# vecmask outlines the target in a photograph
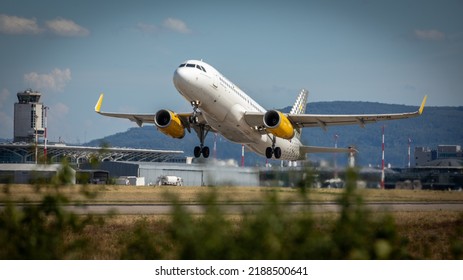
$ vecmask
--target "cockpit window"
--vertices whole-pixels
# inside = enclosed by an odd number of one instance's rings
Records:
[[[207,73],[204,67],[200,65],[196,64],[186,63],[184,63],[180,65],[179,68],[186,67],[192,68],[196,68],[206,73]]]

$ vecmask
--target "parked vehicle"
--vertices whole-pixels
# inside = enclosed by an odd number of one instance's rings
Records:
[[[157,185],[160,186],[164,185],[181,186],[183,185],[183,180],[181,177],[170,175],[163,175],[158,177],[158,181]]]

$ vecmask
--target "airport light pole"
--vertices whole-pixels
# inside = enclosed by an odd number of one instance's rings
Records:
[[[44,113],[44,159],[47,160],[47,112],[49,108],[50,107],[45,106],[43,109]]]
[[[337,153],[334,153],[334,178],[338,178],[337,163]],[[335,148],[337,148],[338,144],[337,146],[339,135],[337,134],[334,135],[335,144]]]
[[[35,126],[34,124],[35,132],[35,164],[38,164],[38,135],[37,124],[39,116],[37,114],[35,110],[34,109],[35,119]]]
[[[412,167],[411,166],[411,142],[412,142],[411,138],[408,138],[408,168]]]
[[[385,159],[385,127],[383,124],[382,129],[382,163],[381,168],[382,166],[381,173],[381,189],[384,189],[385,187]]]

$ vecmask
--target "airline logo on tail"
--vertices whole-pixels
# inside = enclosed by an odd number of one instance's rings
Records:
[[[308,96],[308,92],[306,89],[302,89],[293,106],[290,112],[290,114],[305,114],[306,107],[307,103]],[[301,139],[301,137],[302,131],[299,129],[295,129],[295,136],[297,139]]]
[[[306,89],[302,89],[297,99],[290,112],[290,114],[303,114],[305,113],[308,96],[308,92]]]

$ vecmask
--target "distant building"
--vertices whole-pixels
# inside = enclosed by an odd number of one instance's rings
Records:
[[[26,91],[17,93],[18,102],[14,104],[14,142],[35,142],[36,136],[41,137],[43,136],[45,131],[44,124],[44,114],[43,112],[44,108],[43,103],[39,103],[41,97],[41,93],[30,89],[26,90]]]
[[[463,158],[463,154],[460,145],[439,145],[437,150],[438,155],[438,159],[459,158]]]
[[[436,149],[432,149],[428,147],[415,147],[415,166],[430,166],[435,165],[432,161],[441,160],[452,159],[463,160],[463,152],[460,145],[439,145]]]
[[[31,164],[0,164],[0,183],[5,184],[12,183],[17,184],[42,183],[47,183],[51,182],[52,178],[58,174],[63,167],[61,164],[47,164],[43,165]],[[70,168],[69,170],[70,174],[70,183],[75,185],[76,178],[74,169]]]
[[[159,150],[143,149],[125,148],[111,147],[107,148],[76,146],[69,146],[62,144],[50,144],[47,150],[47,160],[53,163],[59,163],[65,158],[72,164],[78,165],[90,161],[92,158],[101,161],[121,161],[144,162],[185,162],[184,151],[168,150]],[[35,144],[19,143],[0,143],[0,163],[31,163],[35,161]],[[39,156],[43,155],[44,144],[37,144]]]

